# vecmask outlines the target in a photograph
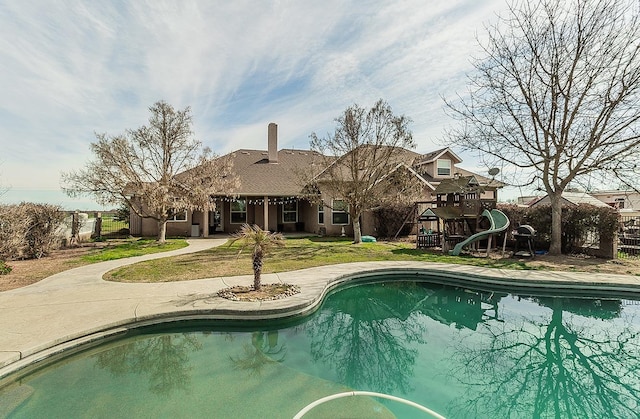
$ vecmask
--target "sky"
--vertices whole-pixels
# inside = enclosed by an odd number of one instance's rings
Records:
[[[267,149],[267,124],[278,123],[279,148],[309,149],[309,134],[325,135],[335,129],[335,119],[352,103],[368,108],[381,98],[387,101],[395,113],[409,116],[417,152],[424,153],[446,146],[445,129],[455,123],[445,112],[443,99],[464,93],[473,58],[482,55],[477,39],[506,7],[505,0],[398,0],[248,1],[128,0],[90,1],[0,0],[0,191],[0,203],[45,202],[71,209],[99,209],[91,198],[69,199],[61,190],[61,172],[81,169],[91,157],[89,145],[96,140],[95,133],[120,134],[148,123],[150,105],[162,99],[178,109],[192,108],[194,137],[220,155],[242,148]],[[461,166],[487,176],[485,168],[479,166],[473,155],[460,153],[464,160]]]

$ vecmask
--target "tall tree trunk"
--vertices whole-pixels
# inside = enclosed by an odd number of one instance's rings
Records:
[[[358,215],[357,217],[353,217],[353,229],[354,239],[353,243],[355,244],[363,242],[362,241],[362,237],[360,223],[360,218]]]
[[[166,241],[166,227],[167,223],[166,220],[158,220],[158,230],[157,241],[160,243],[165,243]]]
[[[550,255],[561,255],[562,250],[561,246],[562,242],[562,191],[555,191],[548,194],[551,204],[552,219],[551,222],[551,240],[549,252]]]

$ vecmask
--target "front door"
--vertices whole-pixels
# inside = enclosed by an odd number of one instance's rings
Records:
[[[216,209],[210,212],[209,216],[209,220],[210,228],[211,233],[224,232],[224,228],[223,205],[217,205]]]

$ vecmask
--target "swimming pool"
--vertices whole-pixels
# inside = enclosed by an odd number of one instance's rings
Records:
[[[32,371],[0,390],[0,416],[16,417],[291,417],[310,402],[326,395],[351,389],[381,392],[412,400],[451,418],[460,417],[636,417],[640,404],[640,309],[639,300],[565,297],[557,293],[533,296],[492,289],[472,289],[396,276],[353,285],[344,285],[332,292],[313,315],[288,322],[249,325],[190,323],[163,329],[150,329],[67,357],[49,366]],[[387,400],[351,399],[337,400],[312,410],[307,417],[326,417],[331,411],[359,417],[416,417],[416,410]]]

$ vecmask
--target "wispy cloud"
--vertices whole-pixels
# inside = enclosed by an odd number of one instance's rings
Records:
[[[429,151],[447,123],[440,96],[464,90],[464,73],[470,69],[470,55],[478,51],[473,37],[504,5],[503,0],[397,1],[247,1],[219,2],[199,1],[150,1],[0,2],[0,143],[0,185],[34,188],[57,188],[60,171],[81,167],[90,156],[88,147],[96,132],[119,133],[147,122],[149,105],[162,98],[178,108],[192,106],[196,136],[220,154],[239,148],[265,148],[267,122],[278,122],[281,147],[307,148],[311,131],[322,135],[334,128],[333,119],[354,102],[366,107],[379,98],[387,99],[396,112],[411,116],[419,151]]]

